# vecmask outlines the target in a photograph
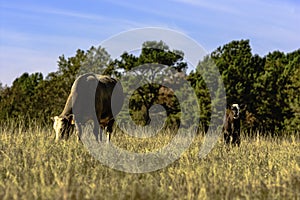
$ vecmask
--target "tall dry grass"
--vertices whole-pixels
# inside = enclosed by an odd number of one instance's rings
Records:
[[[119,171],[104,166],[90,155],[84,145],[77,143],[75,135],[68,141],[54,142],[51,128],[44,128],[37,125],[24,126],[18,122],[11,122],[0,127],[0,199],[131,199],[300,199],[300,142],[299,135],[292,135],[281,138],[258,137],[254,138],[242,138],[242,142],[240,147],[229,148],[223,145],[221,138],[210,153],[204,159],[199,159],[198,155],[203,138],[201,135],[197,136],[188,150],[176,161],[165,168],[150,173],[132,174]],[[112,137],[112,142],[122,148],[134,151],[146,152],[161,146],[171,139],[170,134],[163,134],[157,138],[147,139],[143,141],[124,136],[119,133]]]

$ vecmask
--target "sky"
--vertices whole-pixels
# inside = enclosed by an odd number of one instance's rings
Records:
[[[69,57],[75,55],[77,49],[87,50],[92,46],[99,46],[106,40],[122,32],[149,27],[157,27],[177,31],[186,35],[198,43],[208,52],[212,52],[218,47],[226,44],[234,40],[249,39],[252,49],[252,53],[264,56],[273,51],[278,50],[288,53],[300,48],[300,0],[294,0],[208,0],[96,0],[53,0],[49,1],[33,0],[16,0],[12,1],[0,0],[0,83],[10,86],[14,80],[25,72],[32,73],[41,71],[45,77],[49,72],[57,71],[57,65],[58,57],[62,55]]]

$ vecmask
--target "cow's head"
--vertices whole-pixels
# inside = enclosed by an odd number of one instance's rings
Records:
[[[238,119],[239,117],[240,112],[240,108],[238,104],[232,104],[231,109],[232,110],[234,119]]]
[[[52,118],[54,122],[53,125],[53,127],[55,131],[55,140],[63,139],[67,140],[71,134],[73,130],[74,126],[74,119],[73,115],[69,115],[67,116],[56,116]]]

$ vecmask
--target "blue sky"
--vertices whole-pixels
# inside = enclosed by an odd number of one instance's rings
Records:
[[[253,53],[263,56],[272,51],[276,50],[290,52],[300,48],[300,0],[231,0],[221,1],[211,0],[207,1],[201,0],[146,0],[142,1],[134,0],[53,0],[49,1],[31,0],[16,0],[12,1],[0,0],[0,82],[10,85],[15,78],[26,72],[42,72],[45,76],[50,72],[56,71],[58,57],[63,54],[67,57],[74,55],[77,49],[88,50],[92,45],[98,46],[106,39],[121,32],[137,28],[150,27],[158,27],[171,29],[179,31],[192,38],[200,44],[209,52],[233,40],[250,39]]]

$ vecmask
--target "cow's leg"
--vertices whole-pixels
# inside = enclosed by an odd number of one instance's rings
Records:
[[[105,136],[106,134],[106,143],[109,143],[110,137],[110,132],[109,132],[107,127],[103,127],[105,128],[103,129],[104,131]]]
[[[99,142],[99,131],[100,133],[100,141],[102,141],[102,130],[101,132],[100,127],[98,121],[94,121],[94,127],[93,132],[95,136],[97,142]]]
[[[78,132],[77,137],[77,141],[81,141],[82,131],[82,129],[81,124],[77,123],[75,123],[76,128]]]
[[[107,136],[106,134],[107,137],[106,142],[109,143],[110,142],[111,134],[111,133],[107,131]]]
[[[106,132],[107,136],[107,143],[109,143],[111,138],[111,135],[113,131],[113,127],[114,121],[113,119],[109,121]]]
[[[101,126],[101,131],[102,131],[105,136],[106,134],[106,142],[109,143],[110,137],[110,133],[108,132],[108,128],[104,126]]]

